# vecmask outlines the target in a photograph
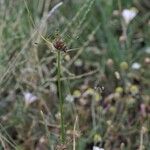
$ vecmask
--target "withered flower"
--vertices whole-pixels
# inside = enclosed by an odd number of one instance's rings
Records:
[[[64,41],[59,37],[60,38],[56,38],[53,43],[53,45],[56,49],[61,51],[66,52],[67,48],[67,46],[66,46]]]

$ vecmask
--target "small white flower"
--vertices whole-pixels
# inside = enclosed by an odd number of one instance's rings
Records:
[[[74,101],[74,97],[72,95],[68,94],[65,99],[67,100],[65,101],[72,102]]]
[[[80,67],[84,64],[83,63],[81,59],[77,59],[74,64],[76,65],[74,66]]]
[[[52,93],[56,93],[57,89],[56,85],[52,83],[51,82],[50,87]]]
[[[137,14],[137,12],[138,12],[136,8],[132,8],[130,9],[124,9],[122,12],[122,16],[124,20],[127,25],[132,21]]]
[[[25,92],[23,93],[24,97],[24,98],[26,105],[28,105],[32,103],[37,100],[39,99],[36,97],[36,96],[29,92]]]
[[[140,64],[136,62],[134,63],[133,63],[131,67],[133,68],[131,69],[136,69],[137,70],[141,68],[141,64]]]
[[[150,54],[150,47],[147,47],[145,50],[146,53],[149,54]]]
[[[93,146],[93,150],[105,150],[102,148],[100,148],[96,146]]]

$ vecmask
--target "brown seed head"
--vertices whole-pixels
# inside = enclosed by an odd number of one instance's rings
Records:
[[[66,52],[67,48],[63,40],[59,38],[55,40],[53,44],[56,49],[62,51]]]

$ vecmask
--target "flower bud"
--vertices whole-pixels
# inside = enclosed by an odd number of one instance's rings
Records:
[[[120,68],[123,70],[127,70],[128,68],[128,63],[124,61],[125,62],[121,62],[120,64]]]

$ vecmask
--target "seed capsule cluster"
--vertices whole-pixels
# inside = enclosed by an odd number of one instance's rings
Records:
[[[66,46],[64,41],[60,38],[56,38],[53,43],[54,47],[58,50],[66,52],[67,48],[67,46]]]

